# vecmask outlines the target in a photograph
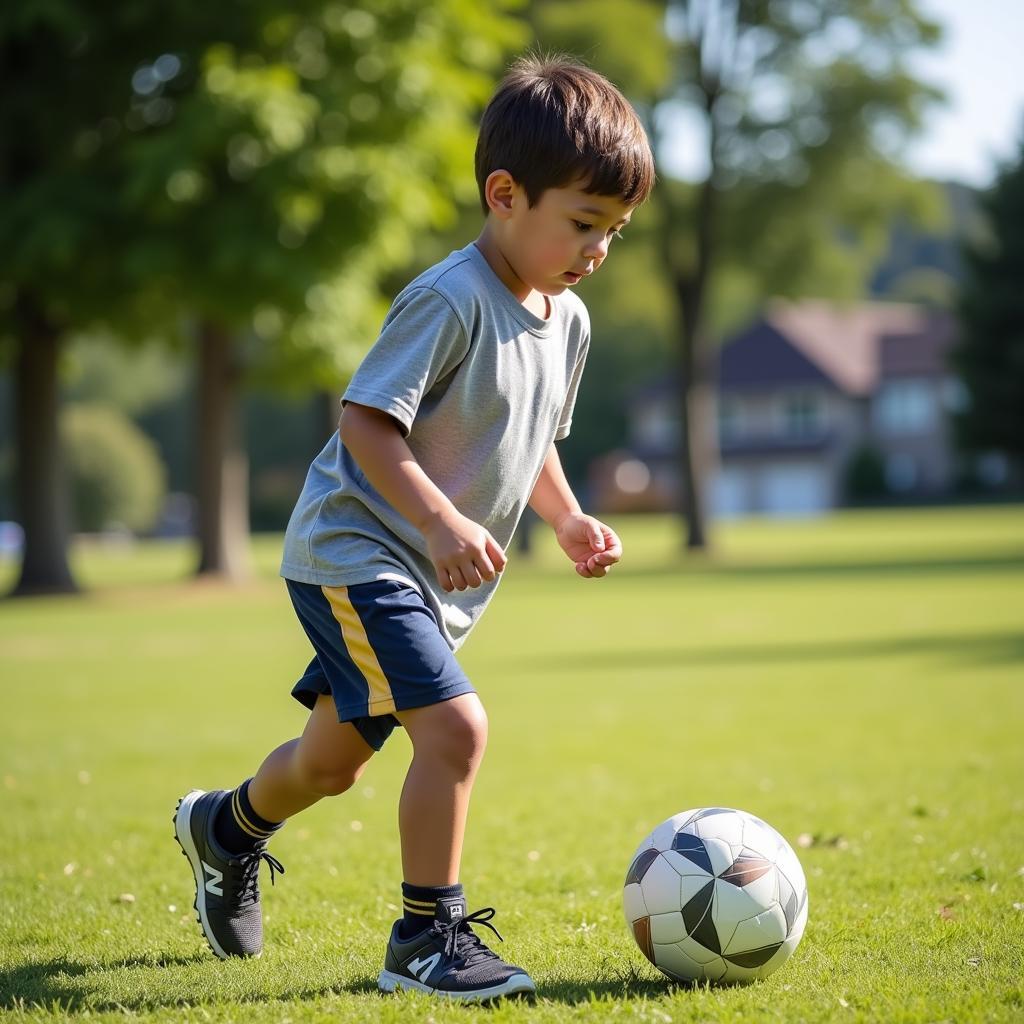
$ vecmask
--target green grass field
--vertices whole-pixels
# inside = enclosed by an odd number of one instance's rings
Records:
[[[470,907],[497,906],[503,956],[530,969],[540,988],[537,1003],[452,1008],[419,996],[382,998],[374,991],[386,934],[400,898],[396,802],[410,748],[399,732],[352,791],[293,820],[274,843],[288,873],[265,891],[267,950],[259,961],[220,963],[207,952],[193,918],[191,873],[170,836],[174,802],[186,789],[232,786],[252,772],[268,748],[300,731],[304,713],[287,693],[309,652],[275,572],[278,538],[259,541],[257,582],[242,589],[182,582],[191,554],[181,545],[143,545],[132,551],[78,550],[75,564],[88,596],[0,602],[0,801],[0,1013],[11,1019],[302,1022],[423,1021],[1010,1021],[1024,1017],[1024,509],[1004,508],[847,514],[809,523],[741,523],[722,529],[717,557],[694,563],[677,556],[674,527],[666,521],[623,520],[626,561],[606,582],[581,582],[546,539],[530,562],[512,562],[500,592],[461,656],[491,715],[491,742],[475,794],[463,867]],[[675,811],[710,803],[744,807],[771,822],[798,847],[810,887],[810,919],[795,957],[764,983],[732,989],[673,987],[646,963],[622,922],[620,889],[633,849],[650,828]]]

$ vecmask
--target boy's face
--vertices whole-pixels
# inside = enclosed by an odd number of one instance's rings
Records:
[[[596,270],[606,258],[612,241],[629,221],[633,208],[624,204],[619,197],[598,195],[584,191],[578,184],[545,190],[536,205],[531,209],[524,189],[515,183],[511,211],[505,226],[506,257],[517,277],[528,287],[547,295],[559,294]]]

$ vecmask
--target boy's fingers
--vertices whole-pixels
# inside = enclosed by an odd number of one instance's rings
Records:
[[[613,554],[617,558],[621,557],[622,551],[622,545],[620,540],[616,534],[611,530],[605,527],[605,541],[604,550],[606,554]]]
[[[451,593],[454,589],[449,573],[445,570],[439,568],[436,572],[438,581],[442,588],[447,593]]]
[[[488,534],[485,546],[486,553],[492,564],[495,571],[500,572],[504,569],[507,563],[507,558],[501,546]]]
[[[492,581],[496,574],[495,569],[486,553],[483,553],[474,560],[474,566],[483,580]]]

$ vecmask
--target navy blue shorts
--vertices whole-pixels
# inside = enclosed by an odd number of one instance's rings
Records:
[[[285,580],[293,605],[316,654],[291,694],[311,710],[320,695],[332,695],[340,722],[352,722],[369,745],[378,751],[399,722],[392,713],[441,702],[475,690],[439,630],[435,616],[414,588],[398,581],[384,580],[345,587],[330,587]]]

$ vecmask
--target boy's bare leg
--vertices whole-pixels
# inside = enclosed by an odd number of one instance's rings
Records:
[[[393,925],[377,987],[385,993],[409,988],[471,1002],[536,991],[529,974],[495,954],[470,927],[461,932],[462,925],[487,926],[496,912],[490,906],[470,915],[459,875],[462,849],[471,791],[487,740],[487,717],[477,695],[472,693],[397,715],[412,739],[414,754],[401,797],[399,813],[404,881],[402,886],[404,915]]]
[[[333,699],[321,694],[300,737],[284,743],[268,755],[248,787],[248,795],[254,811],[267,821],[281,822],[315,803],[323,797],[343,793],[352,786],[375,751],[350,722],[339,723]]]
[[[472,788],[487,742],[487,716],[476,693],[469,693],[433,705],[395,713],[412,740],[414,753],[400,799],[399,820],[404,881],[411,885],[425,887],[452,885],[458,883],[465,830]]]
[[[281,745],[267,757],[254,779],[245,787],[247,807],[258,819],[237,819],[232,799],[241,800],[242,787],[233,792],[193,790],[181,799],[174,816],[175,836],[191,866],[196,885],[196,910],[205,936],[216,956],[258,956],[263,946],[262,914],[256,875],[262,860],[269,861],[271,873],[284,867],[266,852],[266,843],[273,831],[257,832],[252,829],[277,829],[275,825],[322,798],[350,788],[374,752],[351,723],[339,723],[332,699],[319,697],[301,737]],[[246,824],[246,849],[218,836],[217,822],[229,813],[236,832]]]

